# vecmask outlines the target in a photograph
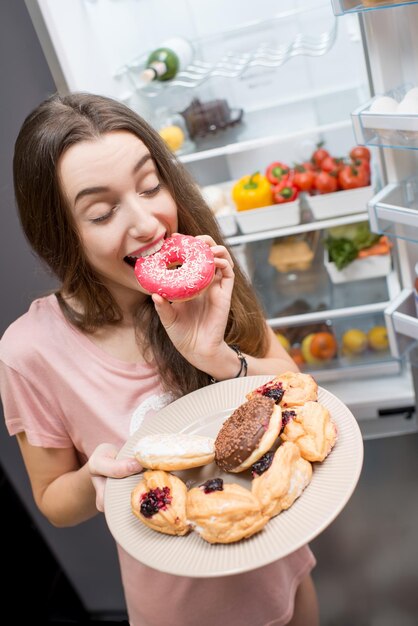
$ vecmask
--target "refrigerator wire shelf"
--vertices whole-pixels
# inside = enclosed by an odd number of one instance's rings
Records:
[[[334,17],[329,29],[315,36],[304,33],[299,33],[289,42],[276,47],[266,42],[261,42],[253,51],[242,53],[228,52],[215,62],[211,63],[198,59],[177,74],[171,81],[144,83],[140,78],[141,71],[145,66],[147,55],[142,55],[122,66],[113,74],[117,79],[127,75],[134,89],[149,97],[155,97],[163,90],[175,88],[196,88],[212,78],[219,78],[236,79],[242,77],[250,70],[254,68],[277,68],[296,56],[302,55],[315,57],[326,54],[332,47],[336,41],[338,29],[338,20]]]

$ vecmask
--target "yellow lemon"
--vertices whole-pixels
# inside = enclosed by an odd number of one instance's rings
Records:
[[[342,339],[342,345],[345,353],[350,354],[360,354],[366,350],[368,346],[368,341],[366,333],[361,330],[357,329],[350,329],[343,334]]]
[[[387,330],[385,326],[375,326],[369,330],[367,336],[369,345],[373,350],[380,351],[387,350],[389,345]]]
[[[185,138],[183,130],[178,126],[172,125],[170,126],[164,127],[159,130],[160,135],[170,150],[174,152],[180,149],[184,142]]]
[[[291,347],[289,340],[282,334],[279,332],[277,332],[275,333],[277,338],[286,351],[289,352]]]
[[[301,345],[301,349],[302,355],[306,363],[311,364],[320,364],[321,360],[316,358],[312,355],[311,348],[311,343],[315,336],[315,333],[311,333],[303,338]]]

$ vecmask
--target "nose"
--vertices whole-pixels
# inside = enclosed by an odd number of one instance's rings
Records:
[[[142,198],[135,194],[130,200],[128,208],[129,220],[129,233],[133,238],[146,240],[154,236],[158,229],[159,222],[152,210],[152,202],[146,199]]]

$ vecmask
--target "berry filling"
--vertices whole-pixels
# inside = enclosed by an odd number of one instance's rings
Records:
[[[282,388],[282,384],[280,383],[272,385],[271,383],[267,383],[256,390],[256,391],[263,396],[271,398],[275,401],[276,404],[279,404],[283,396],[285,390]]]
[[[291,410],[286,410],[282,411],[282,430],[294,417],[295,419],[296,415],[295,411]]]
[[[148,519],[161,510],[166,510],[168,505],[171,503],[172,499],[169,487],[166,486],[161,489],[158,487],[142,494],[140,508],[141,514]]]
[[[200,484],[200,488],[203,488],[204,493],[207,494],[216,491],[223,491],[223,479],[219,478],[214,478],[216,479],[210,479],[201,485]]]
[[[251,466],[252,477],[258,476],[262,474],[269,469],[271,465],[273,460],[274,452],[270,451],[265,453],[262,457]]]

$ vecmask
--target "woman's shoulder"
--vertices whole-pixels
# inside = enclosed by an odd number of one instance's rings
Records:
[[[54,294],[34,300],[28,310],[28,311],[15,320],[6,330],[0,340],[0,359],[7,363],[10,361],[14,362],[30,352],[33,353],[37,352],[40,346],[44,346],[51,342],[51,338],[55,335],[51,331],[56,324],[59,323],[59,308]]]

